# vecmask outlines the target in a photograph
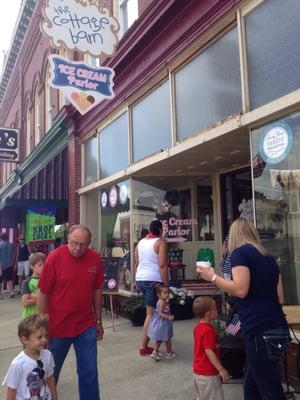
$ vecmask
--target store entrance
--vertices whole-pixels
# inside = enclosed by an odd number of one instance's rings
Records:
[[[222,227],[222,231],[223,239],[227,235],[231,222],[235,219],[241,216],[252,221],[253,219],[252,192],[251,167],[241,169],[220,175],[221,195],[221,205]]]

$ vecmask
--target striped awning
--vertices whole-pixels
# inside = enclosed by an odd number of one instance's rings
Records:
[[[67,167],[67,149],[65,149],[55,157],[34,176],[7,200],[8,203],[14,203],[14,200],[47,200],[63,201],[68,199]]]

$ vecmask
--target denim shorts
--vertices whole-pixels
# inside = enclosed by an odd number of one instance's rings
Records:
[[[4,281],[3,280],[7,281],[11,281],[12,279],[13,272],[13,268],[11,267],[8,268],[3,270],[2,271],[2,277],[0,277],[0,282]]]
[[[136,284],[137,290],[143,294],[145,298],[146,305],[155,308],[156,306],[157,301],[157,297],[155,293],[155,288],[156,286],[161,284],[161,282],[149,281],[136,281]]]

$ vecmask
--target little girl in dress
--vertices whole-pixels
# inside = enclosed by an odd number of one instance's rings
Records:
[[[164,340],[166,347],[166,358],[172,358],[176,356],[176,353],[172,350],[171,339],[173,335],[173,326],[172,322],[175,316],[171,315],[169,303],[169,288],[165,286],[160,286],[156,288],[156,294],[158,298],[157,304],[149,326],[148,333],[148,337],[153,340],[155,340],[155,347],[151,356],[153,358],[157,361],[161,360],[161,355],[159,351],[160,345]]]

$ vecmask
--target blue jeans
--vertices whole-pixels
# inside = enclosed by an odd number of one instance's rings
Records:
[[[65,359],[72,344],[73,344],[75,350],[76,358],[80,400],[100,400],[98,379],[97,358],[97,351],[96,330],[95,326],[87,329],[79,335],[74,337],[60,338],[49,338],[49,349],[53,354],[55,365],[54,374],[56,382],[58,382],[60,372]]]
[[[156,306],[157,301],[157,297],[155,291],[155,286],[163,284],[161,282],[149,281],[136,281],[136,286],[138,291],[141,292],[144,296],[146,305],[155,308]]]
[[[265,331],[262,333],[250,338],[246,338],[245,342],[247,359],[245,368],[244,385],[244,400],[285,400],[286,398],[283,392],[281,381],[279,361],[282,353],[286,348],[289,341],[289,333],[287,328],[283,327],[279,327],[275,329]]]

